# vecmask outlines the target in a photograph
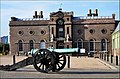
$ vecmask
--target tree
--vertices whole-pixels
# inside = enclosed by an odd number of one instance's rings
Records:
[[[4,52],[3,51],[3,45],[4,44],[0,43],[0,53]]]
[[[8,54],[10,49],[9,48],[9,44],[4,44],[4,51],[6,56]]]
[[[10,49],[9,44],[6,44],[0,43],[0,54],[3,54],[7,55],[9,53]]]

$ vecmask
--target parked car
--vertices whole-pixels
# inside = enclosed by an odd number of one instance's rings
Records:
[[[94,57],[94,52],[88,52],[88,57]]]

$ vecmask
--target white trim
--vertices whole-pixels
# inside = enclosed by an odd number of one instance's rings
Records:
[[[88,51],[91,52],[98,52],[96,51]]]
[[[98,51],[101,52],[109,52],[107,51]]]

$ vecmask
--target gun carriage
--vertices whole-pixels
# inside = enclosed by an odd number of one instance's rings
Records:
[[[69,48],[59,49],[49,48],[47,49],[33,49],[29,52],[27,53],[29,54],[33,55],[32,56],[25,59],[12,65],[0,66],[0,70],[4,70],[9,71],[16,70],[16,69],[24,67],[29,65],[33,65],[34,67],[37,71],[47,73],[51,71],[54,72],[60,71],[61,70],[65,67],[66,63],[66,55],[71,54],[74,52],[78,53],[79,52],[79,48]]]

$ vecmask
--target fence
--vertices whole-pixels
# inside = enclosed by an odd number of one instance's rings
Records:
[[[120,57],[118,56],[108,55],[110,54],[104,53],[100,53],[100,54],[99,58],[104,61],[114,66],[119,67],[120,65]]]

